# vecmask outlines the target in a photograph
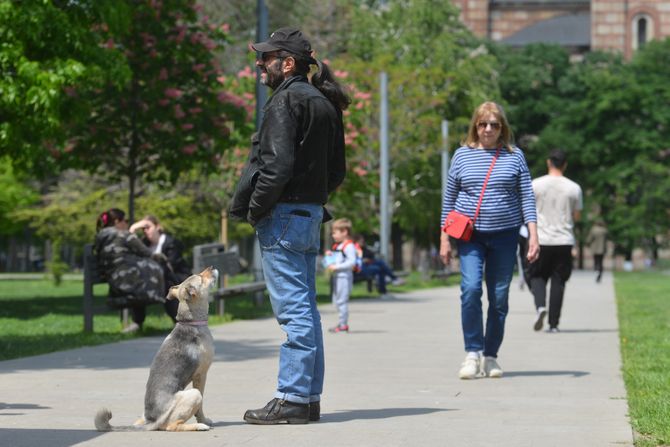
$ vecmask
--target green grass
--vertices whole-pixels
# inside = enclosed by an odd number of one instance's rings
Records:
[[[618,307],[624,380],[626,385],[631,423],[635,431],[635,446],[642,447],[670,445],[670,273],[666,272],[653,271],[628,273],[616,272],[615,283]]]
[[[147,307],[147,316],[142,333],[126,334],[119,333],[122,327],[118,310],[95,315],[93,333],[83,333],[82,297],[83,289],[82,280],[65,280],[60,286],[56,286],[48,279],[34,280],[0,280],[0,361],[85,346],[89,346],[146,336],[163,334],[171,331],[172,321],[165,315],[162,305],[152,305]],[[226,300],[224,316],[216,315],[213,303],[210,309],[210,325],[216,325],[239,319],[248,319],[273,315],[267,298],[261,306],[255,306],[251,299],[240,297]],[[422,287],[435,287],[458,283],[455,275],[446,280],[435,280],[423,281],[417,273],[407,277],[407,284],[400,287],[389,287],[390,293],[399,293]],[[318,302],[322,305],[330,302],[328,280],[324,275],[319,275],[317,282]],[[369,295],[364,284],[360,283],[355,286],[352,299],[376,297],[375,293]],[[94,292],[100,304],[104,304],[107,291],[107,284],[95,285]],[[244,282],[252,278],[239,274],[232,282]]]

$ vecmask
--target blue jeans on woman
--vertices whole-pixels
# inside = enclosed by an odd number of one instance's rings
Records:
[[[316,257],[319,250],[321,225],[323,210],[321,204],[278,203],[269,215],[257,223],[256,230],[261,250],[263,269],[274,314],[283,331],[288,335],[286,341],[281,345],[279,359],[278,387],[275,397],[295,403],[306,403],[320,401],[324,377],[324,359],[323,338],[320,314],[317,309],[315,277],[316,269]]]
[[[466,352],[476,352],[483,351],[484,356],[496,358],[503,339],[505,322],[508,311],[508,294],[516,261],[516,253],[519,227],[513,229],[487,233],[475,231],[470,242],[458,241],[458,250],[461,268],[461,318]],[[484,333],[482,305],[482,282],[485,278],[487,288],[488,308],[486,323],[486,329]]]

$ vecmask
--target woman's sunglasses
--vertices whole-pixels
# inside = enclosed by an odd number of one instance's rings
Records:
[[[486,129],[487,125],[491,127],[491,129],[496,130],[500,129],[501,125],[499,122],[493,121],[482,121],[477,123],[477,127],[480,129]]]

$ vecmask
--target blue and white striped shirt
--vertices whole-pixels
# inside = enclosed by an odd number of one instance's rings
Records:
[[[512,153],[503,148],[492,171],[484,196],[478,217],[475,223],[475,230],[483,232],[494,232],[519,227],[524,223],[537,222],[535,199],[529,171],[523,152],[516,147]],[[463,214],[474,217],[481,190],[487,173],[497,149],[475,149],[468,147],[461,147],[455,152],[449,172],[447,187],[443,199],[441,221],[442,226],[448,213],[454,209]]]

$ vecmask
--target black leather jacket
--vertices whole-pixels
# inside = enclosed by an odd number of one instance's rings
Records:
[[[252,138],[252,148],[233,197],[229,212],[232,218],[246,220],[253,225],[270,212],[277,203],[284,202],[326,204],[329,194],[341,184],[345,176],[344,134],[341,111],[332,104],[320,91],[310,84],[305,76],[294,76],[285,80],[276,90],[264,107],[264,118],[259,133]]]

